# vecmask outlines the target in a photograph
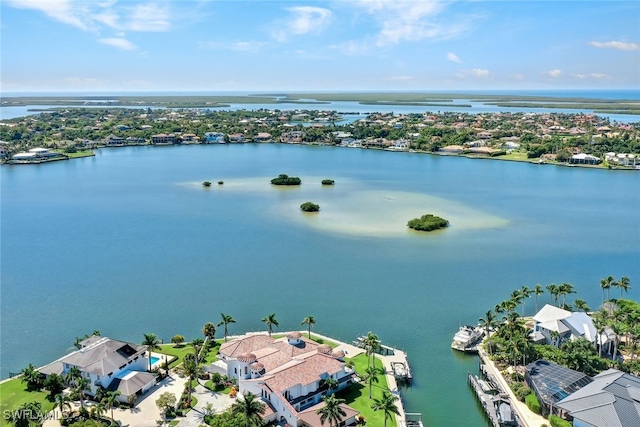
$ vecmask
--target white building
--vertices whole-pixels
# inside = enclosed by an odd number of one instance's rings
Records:
[[[332,348],[304,338],[300,332],[294,331],[279,339],[275,339],[263,334],[244,335],[222,345],[219,351],[219,359],[208,369],[238,379],[239,391],[244,394],[250,392],[260,397],[270,408],[268,421],[286,422],[292,427],[321,427],[319,423],[310,425],[312,418],[310,414],[322,406],[322,396],[347,387],[353,382],[353,372],[345,367],[344,353],[340,351],[334,352]],[[358,412],[345,405],[348,416],[341,425],[352,425]],[[334,390],[329,390],[324,381],[330,378],[337,381],[338,387]]]
[[[21,161],[37,161],[44,160],[56,157],[61,157],[60,153],[53,152],[49,149],[45,148],[34,148],[26,152],[18,153],[12,156],[12,160]]]
[[[532,318],[535,322],[534,329],[534,341],[559,346],[562,342],[579,338],[585,338],[592,343],[596,342],[597,332],[591,318],[585,312],[572,312],[547,304]]]
[[[101,386],[110,391],[118,389],[121,393],[118,399],[124,402],[130,395],[141,395],[155,385],[156,379],[154,374],[146,372],[149,362],[146,353],[147,347],[99,336],[92,336],[80,342],[81,348],[39,369],[42,374],[49,375],[55,373],[59,375],[67,375],[73,366],[79,369],[83,378],[89,379],[89,389],[86,394],[94,395]]]

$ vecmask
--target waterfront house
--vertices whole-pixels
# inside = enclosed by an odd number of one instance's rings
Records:
[[[226,142],[224,136],[224,134],[220,132],[208,132],[204,133],[205,143],[210,144],[216,143],[223,144]]]
[[[47,148],[40,147],[31,149],[27,152],[18,153],[12,156],[12,160],[19,162],[37,162],[58,157],[62,157],[61,153],[54,152]]]
[[[610,369],[593,377],[593,381],[582,388],[566,397],[557,403],[557,407],[564,411],[565,418],[572,419],[574,427],[609,427],[640,426],[640,378],[614,369]]]
[[[149,362],[146,353],[148,347],[99,336],[92,336],[80,342],[79,349],[39,369],[41,373],[48,376],[52,374],[65,375],[74,367],[78,368],[83,378],[89,379],[89,388],[87,394],[94,396],[101,386],[109,391],[120,390],[119,400],[125,402],[131,395],[141,395],[155,385],[156,379],[154,374],[146,372]]]
[[[592,378],[582,373],[562,366],[545,360],[538,360],[525,366],[525,382],[534,392],[540,403],[543,415],[559,413],[558,408],[558,402],[592,382]]]
[[[297,144],[301,143],[305,135],[306,134],[302,131],[290,131],[282,133],[282,134],[280,138],[281,142],[286,143],[293,144]]]
[[[294,331],[282,338],[276,339],[264,334],[248,334],[222,344],[219,351],[219,359],[206,369],[237,379],[240,393],[250,392],[260,397],[273,411],[273,416],[264,421],[275,421],[288,423],[292,427],[321,427],[310,414],[315,413],[322,403],[322,397],[334,391],[324,385],[324,380],[331,378],[338,382],[337,391],[347,387],[353,382],[353,372],[345,367],[344,352],[336,352],[328,345],[321,345],[311,340],[304,338],[300,332]],[[358,412],[346,406],[349,416],[342,425],[352,425]]]
[[[596,339],[597,333],[593,321],[586,313],[580,312],[572,312],[547,304],[532,318],[535,322],[533,330],[533,338],[534,342],[549,344],[559,347],[562,342],[579,338],[584,338],[593,343]]]
[[[229,135],[229,142],[234,143],[244,143],[245,141],[245,137],[244,133],[236,133]]]
[[[105,146],[110,147],[114,147],[124,146],[125,142],[124,138],[111,134],[105,140]]]
[[[176,144],[177,140],[175,134],[165,134],[164,133],[160,134],[152,135],[151,140],[152,138],[152,144],[157,145],[165,145]]]
[[[253,139],[254,142],[262,143],[265,142],[273,142],[273,139],[271,134],[266,132],[259,132]]]
[[[569,161],[569,163],[574,164],[590,164],[595,165],[600,163],[601,162],[600,158],[599,158],[595,156],[583,153],[579,153],[581,154],[576,154],[571,157]]]

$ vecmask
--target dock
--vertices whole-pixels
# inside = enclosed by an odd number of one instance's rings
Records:
[[[486,381],[473,374],[469,373],[468,378],[469,383],[472,387],[493,427],[520,427],[521,425],[512,408],[509,396],[501,391],[498,386],[492,383],[490,379]]]
[[[407,355],[404,351],[385,345],[380,344],[379,348],[376,352],[378,359],[382,361],[389,390],[394,395],[400,398],[395,402],[400,414],[396,416],[398,427],[423,427],[422,418],[422,414],[418,413],[407,413],[404,408],[400,392],[398,386],[399,383],[409,385],[412,383],[412,375],[408,360]],[[354,346],[360,349],[364,348],[363,341],[364,337],[359,337],[352,342]]]

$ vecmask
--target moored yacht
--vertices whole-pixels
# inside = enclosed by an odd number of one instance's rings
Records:
[[[477,341],[481,339],[484,333],[483,329],[478,326],[473,326],[465,325],[460,327],[459,331],[454,335],[453,341],[450,348],[461,351],[474,351],[474,345]]]

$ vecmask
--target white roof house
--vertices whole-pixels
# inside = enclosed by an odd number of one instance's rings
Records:
[[[535,322],[534,331],[534,339],[537,341],[544,341],[548,344],[553,344],[558,345],[563,341],[570,339],[585,338],[591,342],[595,342],[597,333],[592,320],[585,312],[572,312],[547,304],[532,318]],[[557,333],[558,337],[552,337],[552,332]]]

